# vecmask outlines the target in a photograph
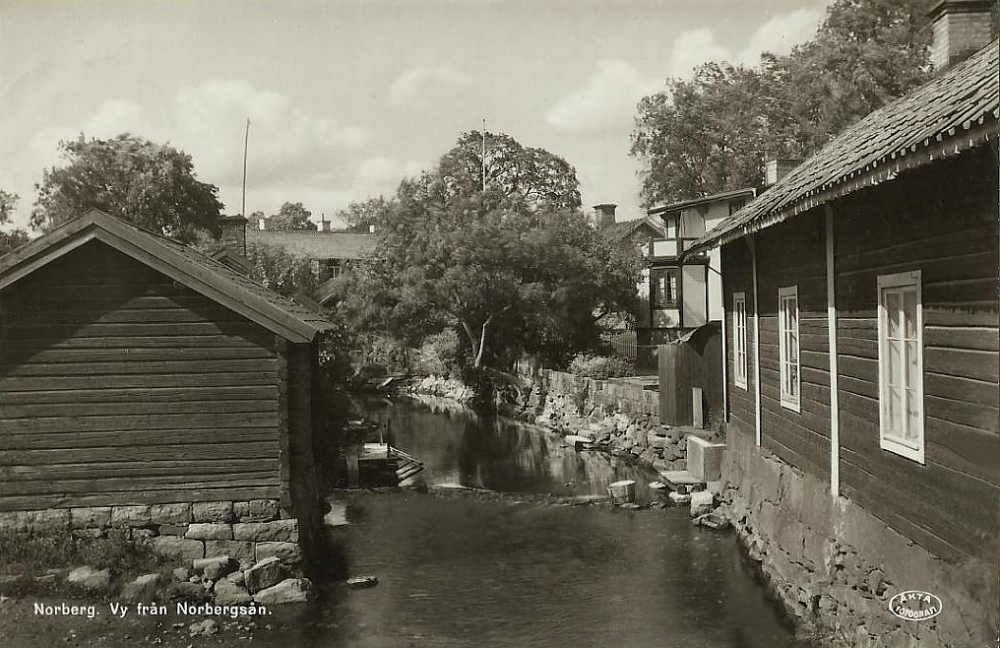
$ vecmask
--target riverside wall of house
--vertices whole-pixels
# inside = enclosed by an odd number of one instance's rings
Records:
[[[874,648],[901,646],[967,647],[993,645],[998,627],[996,563],[971,558],[957,563],[944,561],[895,531],[853,500],[842,496],[833,501],[826,480],[793,467],[754,443],[753,430],[729,430],[723,473],[731,487],[723,493],[724,502],[732,512],[732,522],[749,557],[758,563],[773,593],[804,628],[822,638],[823,645]],[[943,611],[931,621],[905,621],[889,613],[889,601],[894,595],[907,590],[923,590],[941,598]]]

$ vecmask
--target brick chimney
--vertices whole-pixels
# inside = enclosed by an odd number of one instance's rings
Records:
[[[221,217],[222,233],[220,239],[220,243],[232,253],[240,258],[245,260],[246,256],[246,227],[248,222],[246,218],[241,215]]]
[[[775,184],[800,164],[803,161],[799,159],[771,159],[766,161],[765,166],[765,181],[764,186],[769,187]]]
[[[594,226],[599,229],[612,225],[616,222],[616,204],[605,203],[593,206],[594,212]]]
[[[330,221],[325,219],[325,213],[321,213],[320,230],[322,232],[330,232]]]
[[[966,58],[986,45],[991,41],[991,10],[992,0],[942,0],[934,5],[928,13],[933,29],[933,41],[931,49],[931,61],[935,71],[939,72]]]

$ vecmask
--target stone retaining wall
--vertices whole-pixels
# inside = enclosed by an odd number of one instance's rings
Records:
[[[523,394],[513,415],[562,433],[585,436],[607,447],[613,453],[621,455],[628,454],[661,470],[683,469],[685,459],[687,430],[662,426],[659,421],[657,392],[643,389],[640,384],[617,380],[598,380],[547,369],[539,369],[532,373],[522,373],[523,377],[531,380],[530,390]]]
[[[731,486],[723,494],[734,525],[749,557],[759,563],[772,591],[806,631],[818,635],[823,645],[875,648],[922,646],[949,647],[986,646],[997,639],[997,567],[972,561],[959,565],[947,563],[917,546],[846,497],[831,498],[827,482],[795,469],[754,444],[752,433],[730,431],[722,474]],[[890,597],[907,590],[923,590],[941,597],[943,612],[931,621],[903,621],[889,612]]]
[[[228,556],[240,562],[255,563],[273,555],[289,566],[301,566],[303,556],[299,541],[299,522],[279,506],[278,500],[259,499],[247,501],[229,501],[70,508],[7,512],[0,513],[0,531],[7,533],[26,533],[33,534],[67,532],[80,539],[107,537],[112,532],[122,533],[133,542],[149,546],[155,553],[180,561],[219,556]]]

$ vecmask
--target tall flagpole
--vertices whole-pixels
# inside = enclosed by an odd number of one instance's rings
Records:
[[[242,208],[241,215],[246,219],[246,182],[247,160],[248,143],[250,124],[250,118],[247,117],[245,133],[245,141],[243,161],[242,199]]]
[[[482,190],[484,194],[486,190],[486,117],[483,118],[482,143],[482,152],[481,156],[482,164]]]

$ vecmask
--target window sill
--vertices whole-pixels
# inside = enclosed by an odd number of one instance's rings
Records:
[[[915,449],[911,447],[884,437],[880,437],[880,449],[887,451],[918,463],[921,465],[925,464],[923,447]]]
[[[782,408],[792,411],[796,413],[801,413],[800,405],[800,401],[796,400],[787,399],[787,396],[780,399],[780,404]]]

